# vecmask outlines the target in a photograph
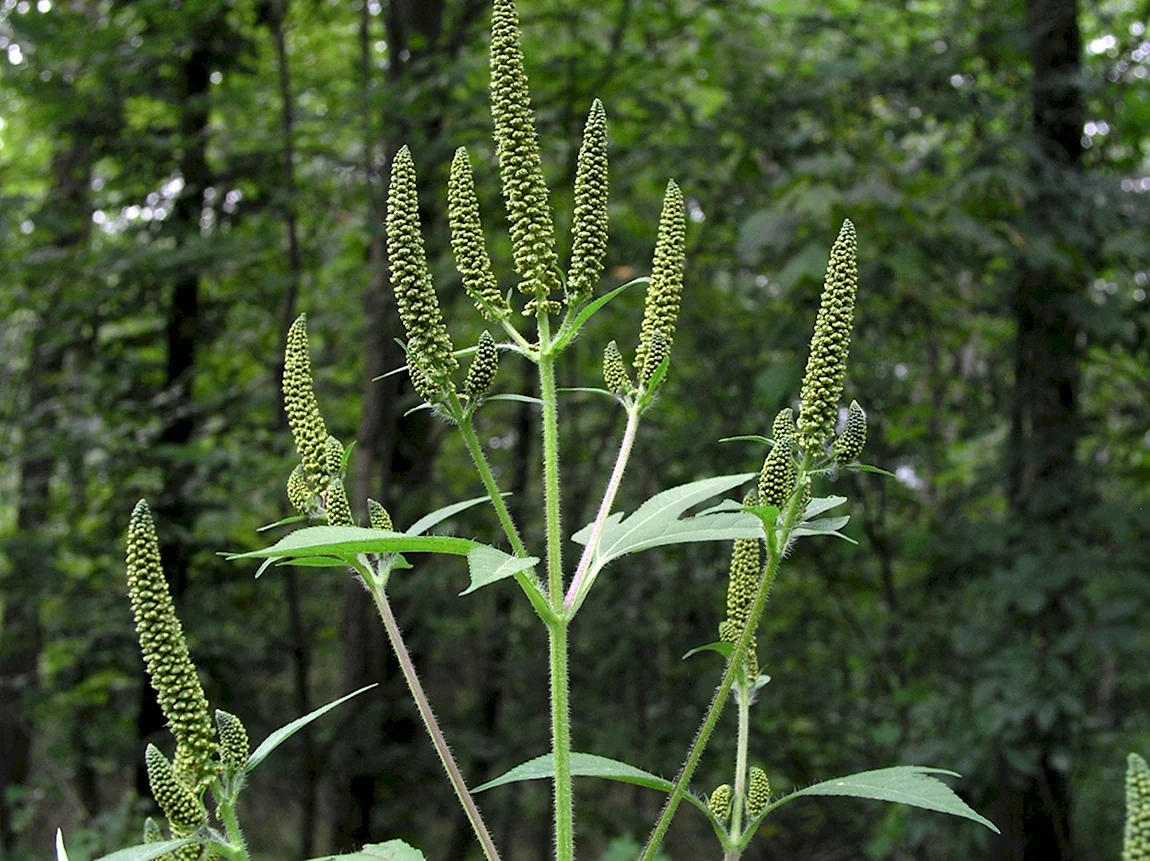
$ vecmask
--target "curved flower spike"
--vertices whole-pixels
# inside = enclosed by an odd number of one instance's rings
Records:
[[[508,316],[511,310],[501,292],[487,251],[467,148],[461,147],[456,150],[451,167],[448,191],[448,205],[452,248],[465,290],[472,299],[481,315],[489,321],[497,321]]]
[[[177,777],[172,765],[160,750],[150,743],[146,750],[146,766],[153,797],[168,821],[174,837],[183,837],[195,832],[206,819],[206,813],[196,794]]]
[[[289,331],[287,339],[283,377],[283,390],[285,409],[299,455],[306,471],[313,480],[327,473],[325,447],[328,434],[314,394],[307,339],[306,314],[301,314],[294,322]]]
[[[645,307],[634,364],[646,382],[663,358],[653,362],[648,362],[648,355],[652,351],[657,333],[662,333],[668,354],[673,343],[673,337],[680,308],[685,254],[685,215],[683,195],[673,179],[667,186],[658,231],[651,276],[646,292]]]

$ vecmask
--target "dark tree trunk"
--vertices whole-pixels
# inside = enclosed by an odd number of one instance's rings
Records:
[[[1082,431],[1078,397],[1080,330],[1074,311],[1089,276],[1082,266],[1031,263],[1025,260],[1012,306],[1016,325],[1015,382],[1007,467],[1010,514],[1015,525],[1010,550],[1016,559],[1028,553],[1057,566],[1053,556],[1073,541],[1073,513],[1083,505],[1084,483],[1076,459]],[[1084,258],[1071,241],[1083,202],[1080,193],[1084,109],[1081,88],[1081,44],[1076,0],[1027,0],[1027,28],[1033,75],[1031,90],[1033,147],[1032,176],[1038,190],[1026,212],[1031,233],[1051,240],[1071,260]],[[1058,766],[1056,752],[1071,750],[1075,737],[1071,719],[1055,721],[1052,728],[1042,729],[1033,717],[1027,724],[1026,749],[1035,751],[1029,768],[1021,775],[1003,761],[999,768],[999,822],[1006,826],[995,857],[1010,861],[1069,861],[1074,857],[1070,823],[1071,794],[1066,769]],[[1073,583],[1046,591],[1042,610],[1021,620],[1019,630],[1034,650],[1034,665],[1045,676],[1049,646],[1071,623],[1070,606],[1079,588]]]

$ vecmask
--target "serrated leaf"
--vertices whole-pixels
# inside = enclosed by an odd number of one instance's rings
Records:
[[[459,594],[463,596],[469,594],[481,588],[529,569],[540,561],[538,557],[516,557],[494,548],[480,545],[474,548],[467,556],[471,581],[469,587]]]
[[[562,351],[571,341],[594,314],[620,294],[632,286],[649,281],[649,277],[645,276],[632,280],[616,288],[585,306],[577,315],[568,329],[564,331],[552,346],[554,352]]]
[[[372,688],[376,687],[378,683],[373,683],[337,699],[295,720],[271,733],[251,754],[244,768],[245,773],[253,770],[276,748],[305,726],[346,701]]]
[[[756,519],[741,512],[725,512],[680,519],[684,511],[712,497],[755,478],[755,472],[714,477],[688,483],[659,493],[647,500],[628,517],[617,512],[609,517],[600,536],[596,550],[596,565],[600,568],[611,560],[632,552],[675,543],[757,537],[762,531]],[[574,541],[585,544],[589,538],[592,526],[587,524],[572,537]]]
[[[447,505],[422,517],[405,530],[404,534],[414,536],[422,534],[439,523],[463,511],[485,502],[489,502],[490,498],[486,495]],[[510,496],[511,492],[505,492],[500,495],[504,497]]]
[[[358,851],[352,854],[323,856],[309,861],[425,861],[425,857],[421,851],[400,840],[393,840],[380,844],[368,844]]]
[[[893,473],[869,464],[851,464],[842,468],[849,470],[873,473],[895,478],[898,477]]]
[[[763,815],[782,804],[801,796],[847,796],[899,803],[969,819],[983,825],[996,833],[1000,833],[998,828],[967,805],[950,787],[930,775],[939,774],[955,777],[960,775],[950,770],[918,766],[898,766],[859,773],[819,783],[794,792],[769,806]]]
[[[185,846],[205,842],[192,838],[187,838],[146,844],[141,844],[114,852],[101,857],[96,861],[152,861]],[[58,852],[63,848],[62,842],[58,842]],[[66,854],[63,861],[67,861]]]
[[[730,643],[717,641],[694,648],[690,650],[682,656],[681,660],[685,660],[697,654],[709,651],[717,653],[729,661],[734,651],[734,644]]]
[[[414,552],[439,553],[464,556],[475,546],[479,546],[477,542],[449,536],[417,536],[350,526],[315,526],[297,530],[285,536],[270,547],[244,553],[225,555],[228,560],[255,558],[295,558],[313,556],[327,556],[348,557],[364,553]]]

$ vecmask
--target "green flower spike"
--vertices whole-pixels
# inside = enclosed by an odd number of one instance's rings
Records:
[[[313,499],[314,495],[308,482],[306,472],[300,463],[292,471],[287,482],[287,496],[291,505],[301,514],[310,514],[314,508]]]
[[[1150,768],[1144,758],[1135,753],[1129,753],[1127,762],[1126,783],[1126,815],[1122,861],[1147,861],[1150,857]]]
[[[323,419],[319,411],[313,388],[306,327],[306,314],[301,314],[292,325],[287,338],[283,378],[283,390],[285,409],[299,455],[307,473],[314,479],[326,473],[325,445],[328,436]]]
[[[836,461],[841,464],[848,464],[857,460],[861,454],[867,438],[867,416],[856,400],[852,400],[848,410],[847,420],[843,432],[835,443],[834,454]]]
[[[671,349],[681,298],[685,252],[685,211],[682,193],[674,181],[668,181],[658,231],[651,276],[646,293],[645,308],[634,365],[643,376],[652,373],[659,362],[650,363],[647,356],[654,346],[656,332],[661,332],[665,340],[667,352]]]
[[[499,360],[498,351],[493,338],[487,330],[480,334],[477,346],[477,351],[471,362],[466,376],[464,389],[469,398],[476,400],[485,395],[493,382],[498,370]]]
[[[750,608],[753,603],[758,587],[761,570],[761,552],[759,539],[735,539],[731,558],[727,596],[727,619],[736,626],[740,635],[746,625]],[[751,495],[744,501],[744,505],[753,506],[757,501],[757,497]]]
[[[250,752],[249,738],[245,728],[239,718],[232,714],[221,710],[216,710],[215,714],[217,729],[220,745],[221,761],[225,768],[233,773],[241,771],[246,765]]]
[[[174,838],[185,837],[195,832],[205,821],[206,813],[196,794],[177,777],[172,765],[158,748],[149,743],[146,750],[146,766],[153,797],[167,819]],[[200,847],[196,847],[196,858],[200,853]]]
[[[730,815],[732,796],[732,787],[728,784],[723,784],[716,787],[711,794],[708,800],[708,808],[713,815],[718,819],[720,823],[725,823]]]
[[[513,0],[494,0],[492,19],[491,68],[491,104],[504,198],[508,212],[515,268],[522,280],[518,289],[533,298],[524,314],[550,312],[553,304],[546,298],[557,285],[556,271],[558,267],[554,229],[548,191],[545,181],[520,41],[518,14]]]
[[[355,522],[351,510],[347,494],[342,480],[336,478],[331,481],[327,492],[326,509],[328,524],[332,526],[354,526]]]
[[[747,801],[748,814],[753,818],[761,814],[769,802],[770,796],[770,785],[766,774],[763,769],[757,766],[751,766],[749,774],[749,783]]]
[[[326,439],[325,444],[325,460],[327,467],[327,474],[333,476],[339,475],[342,471],[344,448],[341,442],[333,436],[329,435]]]
[[[647,386],[653,378],[658,368],[669,355],[670,348],[666,337],[662,330],[656,330],[653,334],[644,365],[640,374],[640,380],[643,386]]]
[[[177,743],[174,768],[180,779],[198,791],[210,781],[209,764],[216,751],[206,698],[188,651],[161,566],[159,543],[147,503],[141,499],[132,513],[127,536],[127,577],[130,600],[135,619],[137,634],[148,674],[162,712]]]
[[[144,822],[143,831],[143,843],[146,844],[164,842],[164,837],[160,827],[153,818],[147,817]]]
[[[622,395],[628,394],[633,387],[623,359],[616,342],[613,340],[605,347],[603,359],[603,378],[607,389],[615,394]]]
[[[601,276],[607,247],[608,225],[608,189],[607,128],[605,111],[599,99],[595,99],[587,119],[582,143],[578,158],[574,190],[574,208],[572,232],[572,254],[567,286],[568,304],[573,305],[590,297]]]
[[[393,531],[393,522],[389,513],[383,505],[377,501],[369,498],[367,504],[369,515],[369,521],[372,529],[387,531]]]
[[[435,403],[450,385],[451,374],[458,366],[433,286],[425,255],[419,219],[415,168],[408,148],[404,146],[393,159],[388,201],[387,235],[392,283],[401,317],[407,336],[407,360],[413,385],[428,402]]]
[[[795,434],[795,423],[792,409],[786,408],[779,412],[773,422],[772,427],[772,440],[777,442],[780,438],[787,437],[793,437]]]
[[[496,321],[509,316],[511,310],[499,288],[486,248],[472,172],[466,147],[459,147],[452,161],[448,191],[451,243],[457,268],[461,275],[464,288],[483,317],[490,321]]]
[[[797,425],[800,446],[806,451],[821,455],[823,443],[833,436],[848,358],[858,277],[856,256],[857,242],[854,225],[846,219],[832,247],[801,393],[801,407]]]
[[[759,479],[759,491],[761,504],[773,506],[781,510],[786,504],[795,488],[797,476],[797,470],[793,459],[794,445],[794,438],[787,436],[776,439],[775,444],[765,459]]]

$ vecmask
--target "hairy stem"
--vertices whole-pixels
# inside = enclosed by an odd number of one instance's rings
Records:
[[[570,861],[574,858],[573,797],[571,759],[567,628],[568,620],[561,619],[549,625],[552,727],[552,743],[555,772],[554,790],[556,857],[557,861]]]
[[[475,802],[456,763],[423,689],[384,590],[369,577],[365,577],[410,691],[435,749],[488,861],[499,861],[499,855]]]
[[[540,342],[539,374],[543,416],[544,491],[549,598],[553,607],[558,613],[562,611],[563,594],[561,514],[560,508],[558,420],[558,409],[555,376],[555,358],[548,353],[549,341],[548,318],[544,315],[539,318]]]
[[[736,690],[738,709],[738,720],[735,779],[732,805],[731,823],[729,832],[731,843],[724,856],[724,861],[737,861],[742,852],[736,845],[741,834],[743,813],[746,802],[747,780],[747,755],[749,735],[749,720],[751,700],[750,685],[744,673]]]
[[[489,496],[505,534],[516,556],[525,557],[529,554],[508,509],[496,482],[470,419],[461,417],[458,426],[486,491]]]
[[[774,530],[774,541],[770,543],[771,548],[747,622],[695,738],[666,803],[638,861],[651,861],[663,840],[722,711],[731,689],[744,663],[747,650],[756,630],[793,529],[801,513],[801,491],[796,491],[791,497]],[[799,471],[799,487],[810,466],[809,455]]]
[[[245,840],[235,810],[235,797],[222,801],[217,808],[217,813],[224,826],[229,843],[239,853],[234,857],[239,861],[247,861],[248,857]]]
[[[639,410],[629,407],[627,424],[620,446],[619,452],[598,512],[579,563],[565,598],[564,605],[572,616],[585,597],[584,582],[595,554],[597,544],[609,515],[629,458],[638,427],[640,414]],[[591,588],[588,582],[587,589]]]

